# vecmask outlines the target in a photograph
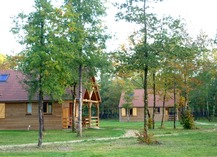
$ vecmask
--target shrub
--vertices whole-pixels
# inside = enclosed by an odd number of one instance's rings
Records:
[[[144,143],[149,145],[152,144],[159,144],[159,142],[158,141],[154,139],[154,134],[148,134],[147,136],[144,130],[142,131],[141,131],[137,133],[135,133],[137,137],[137,141],[141,144],[145,144]]]
[[[153,122],[152,118],[148,118],[148,128],[151,129],[153,128]]]
[[[181,121],[180,121],[184,129],[195,129],[196,127],[195,128],[194,118],[189,109],[188,109],[184,111],[183,110],[181,117]]]

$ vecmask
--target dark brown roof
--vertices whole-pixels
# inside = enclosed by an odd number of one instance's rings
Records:
[[[134,92],[133,107],[144,107],[144,90],[142,89],[135,89]],[[165,106],[169,107],[170,105],[170,107],[174,106],[174,102],[172,94],[170,94],[168,99],[167,97],[166,101]],[[148,105],[149,107],[153,107],[154,96],[150,90],[149,89],[148,100]],[[156,96],[156,107],[162,107],[163,105],[163,96],[157,95]],[[121,97],[119,103],[119,107],[123,107],[121,106],[125,103],[124,98],[124,92],[122,92]]]
[[[21,83],[21,82],[24,78],[24,76],[20,71],[8,70],[2,70],[4,71],[0,71],[0,75],[4,74],[8,74],[8,79],[4,82],[0,82],[0,102],[15,101],[24,101],[28,100],[28,94],[25,89]]]
[[[7,80],[5,82],[1,82],[0,80],[0,102],[25,102],[29,101],[29,95],[25,88],[24,89],[24,84],[21,82],[23,81],[25,77],[22,73],[23,72],[12,70],[0,70],[0,75],[2,75],[6,74],[9,76]],[[94,77],[92,77],[91,80],[93,84],[93,88],[94,88],[92,92],[88,92],[84,87],[82,92],[84,100],[85,99],[89,99],[94,100],[101,101],[101,100],[97,85]],[[63,99],[67,100],[72,98],[70,89],[67,89],[66,91],[66,95]],[[31,101],[37,101],[37,97],[33,97]],[[78,100],[78,87],[76,90],[76,96]],[[91,99],[89,95],[89,94],[91,93]],[[47,100],[49,100],[49,98],[44,98]]]

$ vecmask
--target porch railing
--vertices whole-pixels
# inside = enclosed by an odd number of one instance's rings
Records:
[[[91,119],[89,122],[89,117],[83,117],[82,120],[82,127],[99,127],[99,118],[95,116],[91,117]],[[71,128],[72,126],[72,117],[65,117],[67,118],[63,118],[62,121],[62,128],[66,129],[67,128]],[[77,117],[76,120],[77,122]]]

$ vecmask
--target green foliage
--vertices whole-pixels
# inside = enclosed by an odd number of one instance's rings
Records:
[[[14,18],[14,22],[15,26],[12,28],[12,32],[16,35],[18,35],[20,43],[25,46],[25,50],[20,53],[21,59],[18,64],[19,68],[26,76],[25,84],[28,84],[30,97],[34,96],[40,89],[43,93],[43,96],[51,96],[53,99],[61,101],[63,95],[67,86],[68,81],[71,75],[69,73],[67,65],[67,61],[62,59],[68,56],[65,52],[64,44],[62,44],[63,40],[61,37],[62,30],[59,29],[61,21],[59,15],[56,11],[57,9],[53,7],[50,1],[46,1],[35,1],[35,10],[27,15],[23,13]]]
[[[149,129],[153,128],[153,120],[150,116],[150,118],[148,118],[148,127]]]
[[[154,139],[154,135],[152,134],[150,134],[146,135],[148,134],[143,132],[145,131],[141,131],[137,133],[135,133],[137,137],[137,141],[141,144],[145,144],[144,143],[149,145],[152,144],[159,144],[159,142]]]
[[[132,102],[134,98],[134,91],[133,86],[129,83],[131,82],[127,81],[125,82],[124,93],[124,98],[123,96],[125,103],[123,105],[124,108],[128,109],[132,108],[132,104],[133,106]]]
[[[102,117],[105,118],[117,118],[118,116],[118,110],[117,106],[119,103],[121,94],[123,87],[119,81],[120,80],[116,80],[118,79],[111,80],[110,76],[103,74],[101,74],[100,91],[100,93],[102,101],[100,105],[100,112]]]
[[[105,49],[105,43],[109,36],[105,33],[106,27],[102,25],[102,19],[105,15],[105,8],[102,0],[86,1],[81,1],[79,0],[77,1],[68,0],[64,2],[64,6],[63,10],[66,12],[65,16],[64,25],[71,27],[67,28],[68,32],[65,37],[70,40],[68,42],[73,45],[74,45],[69,53],[72,53],[74,58],[73,60],[78,64],[83,64],[81,65],[85,68],[85,72],[88,73],[88,71],[90,76],[96,73],[96,67],[103,67],[103,65],[107,65],[106,55],[105,55],[103,50]],[[74,23],[76,25],[71,25]]]
[[[194,118],[189,109],[188,109],[184,111],[183,111],[181,115],[181,119],[180,122],[183,126],[184,129],[195,129],[196,127],[195,128]]]
[[[5,55],[0,53],[0,70],[4,70],[9,68],[8,67],[9,61],[8,61],[6,56]]]

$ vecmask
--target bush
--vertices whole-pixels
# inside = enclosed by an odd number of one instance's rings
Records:
[[[151,129],[153,128],[153,122],[152,118],[148,118],[148,128]]]
[[[144,130],[142,131],[141,131],[137,133],[135,133],[137,137],[137,141],[141,144],[145,144],[144,143],[149,145],[152,144],[159,144],[159,142],[158,141],[154,139],[154,135],[153,134],[149,134],[147,135]]]
[[[181,117],[180,123],[181,123],[184,129],[195,129],[196,127],[195,128],[194,118],[189,109],[188,109],[184,111],[183,110]]]

